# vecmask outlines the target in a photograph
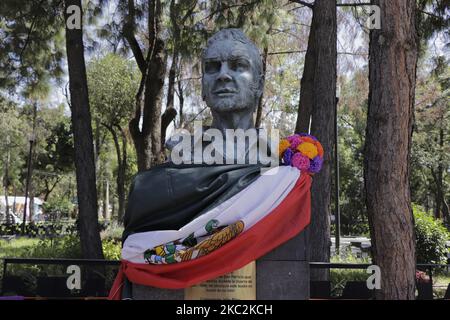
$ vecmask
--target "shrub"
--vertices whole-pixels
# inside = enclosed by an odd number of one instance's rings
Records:
[[[30,254],[32,257],[43,258],[82,258],[79,237],[76,235],[68,235],[63,237],[51,239],[44,239],[40,240],[38,244],[31,250]]]
[[[330,274],[331,288],[332,296],[341,296],[346,283],[349,281],[366,281],[370,275],[363,269],[330,269]],[[332,263],[342,263],[346,264],[365,263],[371,263],[371,259],[369,257],[365,258],[359,258],[355,256],[351,253],[351,249],[348,249],[341,252],[340,256],[334,255],[330,259]]]
[[[427,213],[419,206],[413,206],[413,209],[415,221],[416,245],[417,263],[431,263],[435,264],[446,263],[448,250],[446,247],[446,243],[450,238],[450,234],[443,225],[442,222],[436,219],[431,215]]]
[[[60,197],[54,197],[47,201],[43,204],[43,208],[47,216],[52,220],[58,220],[63,217],[68,218],[73,210],[74,210],[74,204],[67,199],[68,198]]]
[[[121,243],[120,241],[110,240],[104,240],[102,241],[102,245],[104,256],[105,260],[120,260],[121,256]]]
[[[124,232],[124,227],[117,222],[110,222],[112,223],[106,225],[105,223],[103,224],[107,226],[102,230],[101,235],[101,239],[104,240],[113,240],[117,242],[120,242],[122,238],[123,230]]]
[[[77,235],[79,227],[78,226],[78,221],[73,222],[33,222],[26,224],[25,231],[25,236],[33,238],[36,237],[42,238],[47,237],[55,237],[69,235]],[[22,224],[0,224],[0,236],[13,235],[17,235],[22,234]],[[108,222],[99,222],[99,230],[104,231],[108,226]]]

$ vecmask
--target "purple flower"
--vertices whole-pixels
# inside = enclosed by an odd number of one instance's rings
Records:
[[[293,151],[292,150],[288,148],[284,153],[283,157],[283,161],[285,165],[291,165],[291,159],[293,155]]]
[[[299,134],[300,137],[308,137],[316,141],[317,141],[319,140],[315,137],[309,134],[303,133]]]
[[[298,135],[294,135],[286,138],[286,140],[288,140],[291,145],[291,149],[294,150],[296,150],[299,144],[300,144],[304,141],[302,141],[300,136]]]
[[[308,170],[310,166],[310,162],[309,158],[305,156],[300,153],[297,153],[292,156],[291,163],[292,166],[297,168],[303,172],[309,171]]]
[[[321,156],[316,156],[311,162],[309,170],[312,173],[317,173],[321,170],[323,162],[323,158],[319,157]]]

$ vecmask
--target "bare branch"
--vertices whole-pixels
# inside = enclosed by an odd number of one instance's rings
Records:
[[[221,7],[218,9],[214,11],[207,16],[201,19],[200,21],[207,20],[211,19],[214,15],[222,11],[230,9],[236,7],[244,7],[251,6],[258,3],[260,1],[252,1],[254,2],[240,4],[236,4],[223,7]]]
[[[341,4],[336,4],[337,7],[348,7],[365,6],[369,6],[372,4],[370,3],[339,3]]]
[[[300,4],[307,7],[311,9],[313,9],[314,5],[315,4],[307,2],[300,0],[289,0],[292,2]]]
[[[270,52],[269,51],[268,55],[274,55],[291,54],[300,53],[304,53],[307,51],[305,50],[291,50],[289,51]],[[336,54],[341,55],[350,55],[363,56],[367,56],[368,54],[369,53],[360,52],[362,53],[356,52],[357,53],[349,52],[339,52]]]
[[[136,39],[134,34],[135,28],[135,8],[133,0],[128,0],[128,13],[125,24],[124,24],[122,32],[128,43],[132,51],[135,58],[137,64],[142,74],[145,72],[146,66],[145,60],[141,49]]]

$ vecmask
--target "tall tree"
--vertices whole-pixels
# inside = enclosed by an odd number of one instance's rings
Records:
[[[126,129],[126,124],[132,115],[134,107],[134,96],[138,86],[138,73],[131,62],[115,54],[109,54],[102,58],[94,60],[88,65],[88,82],[89,88],[93,88],[89,93],[90,101],[94,117],[107,131],[112,136],[117,157],[117,176],[118,216],[118,220],[121,221],[125,210],[125,203],[126,199],[125,188],[125,181],[128,168],[127,157],[127,150],[129,135]]]
[[[75,162],[77,182],[77,190],[79,214],[79,222],[81,246],[83,257],[91,259],[103,259],[103,254],[99,231],[97,203],[97,195],[92,130],[84,54],[82,20],[82,11],[81,0],[65,0],[65,5],[64,12],[66,24],[66,44],[67,58],[69,73],[70,94],[72,117],[72,123],[74,138],[75,158]]]
[[[7,88],[17,93],[29,93],[31,89],[44,91],[49,89],[48,85],[50,78],[60,78],[63,74],[61,63],[64,55],[63,50],[64,45],[63,24],[60,13],[61,7],[61,0],[45,0],[20,2],[13,0],[1,0],[0,7],[0,88]]]
[[[163,89],[166,67],[166,60],[164,52],[165,45],[162,35],[162,28],[161,24],[162,14],[162,4],[160,0],[148,0],[148,17],[147,21],[148,33],[148,45],[146,57],[144,59],[144,54],[136,37],[137,24],[136,17],[136,9],[134,0],[127,0],[127,12],[123,29],[123,33],[134,55],[137,64],[142,75],[139,89],[136,98],[135,113],[129,124],[130,131],[136,150],[139,171],[145,170],[163,161],[161,138],[161,113],[163,93]]]
[[[307,50],[306,52],[303,73],[300,85],[300,95],[295,132],[308,132],[310,127],[311,115],[313,107],[314,72],[315,74],[316,58],[317,53],[314,46],[316,37],[315,36],[316,30],[321,23],[318,19],[318,17],[314,10],[313,11],[310,30],[309,34]]]
[[[26,149],[27,140],[23,133],[26,130],[27,126],[25,122],[20,115],[20,109],[12,102],[0,95],[0,149],[3,151],[0,157],[0,170],[1,172],[3,185],[2,192],[4,192],[6,206],[5,211],[6,216],[5,218],[7,222],[12,222],[11,218],[8,214],[16,211],[13,203],[9,202],[7,196],[9,196],[12,190],[18,187],[23,181],[20,176],[25,165],[24,159],[22,156]]]
[[[170,25],[169,29],[171,33],[171,49],[172,53],[171,60],[171,66],[168,73],[168,86],[166,102],[166,109],[161,120],[161,142],[163,146],[166,140],[166,131],[169,124],[176,116],[177,112],[174,107],[174,103],[176,79],[178,75],[178,93],[179,101],[183,102],[183,88],[180,80],[181,70],[181,60],[182,56],[189,52],[189,46],[195,45],[195,41],[190,41],[191,37],[182,38],[182,34],[186,34],[190,23],[192,19],[192,15],[197,5],[197,0],[183,0],[179,1],[171,0],[169,8]],[[179,123],[182,124],[183,120],[183,103],[180,102],[179,109],[180,119]]]
[[[365,175],[366,199],[373,250],[373,261],[381,268],[381,288],[377,298],[386,299],[415,299],[415,248],[413,226],[413,218],[410,199],[409,178],[410,167],[409,163],[412,133],[418,42],[416,31],[416,1],[393,0],[387,1],[373,0],[372,4],[380,6],[381,12],[381,30],[371,30],[370,38],[369,89],[369,103],[366,134],[365,157]]]
[[[436,218],[443,218],[448,221],[450,217],[448,200],[448,183],[450,163],[450,101],[450,68],[447,61],[442,55],[434,59],[432,72],[418,72],[416,91],[415,120],[412,151],[412,196],[413,202],[422,203],[427,210],[430,206],[428,199],[434,198],[434,214]]]
[[[303,76],[301,82],[301,93],[296,128],[296,132],[308,132],[311,116],[311,133],[317,137],[326,151],[324,158],[323,168],[320,174],[315,177],[312,187],[312,211],[311,224],[309,228],[310,257],[311,261],[328,262],[330,258],[330,224],[332,165],[332,150],[334,138],[334,120],[336,101],[336,83],[337,43],[337,27],[336,6],[334,2],[326,0],[316,0],[313,5],[308,3],[301,3],[312,8],[313,14]],[[316,270],[310,273],[313,280],[324,280],[328,279],[328,273],[321,270]]]

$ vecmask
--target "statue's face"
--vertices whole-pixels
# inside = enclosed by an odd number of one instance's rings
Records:
[[[249,112],[253,112],[256,105],[256,93],[258,86],[258,79],[256,79],[254,60],[246,44],[233,40],[219,40],[211,44],[206,50],[203,63],[203,74],[202,83],[203,97],[207,104],[213,111],[220,112],[227,112],[247,109]]]

